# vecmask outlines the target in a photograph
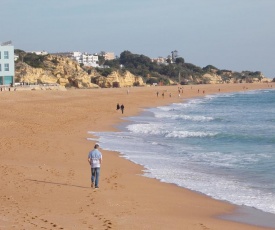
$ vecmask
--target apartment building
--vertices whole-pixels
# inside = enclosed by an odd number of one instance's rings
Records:
[[[81,53],[80,56],[77,56],[79,64],[80,63],[81,65],[81,63],[85,66],[89,66],[96,67],[100,66],[98,64],[98,56],[96,55],[94,55],[86,53]]]
[[[103,52],[103,56],[105,60],[114,60],[115,58],[115,54],[112,52]]]
[[[14,46],[12,46],[10,42],[5,42],[7,43],[2,43],[0,46],[0,86],[9,86],[14,84],[15,67],[14,62]]]
[[[71,59],[76,61],[80,64],[83,64],[85,66],[98,67],[98,55],[89,54],[85,52],[84,53],[80,52],[63,52],[61,53],[51,53],[54,55],[64,56],[67,57],[71,58]]]

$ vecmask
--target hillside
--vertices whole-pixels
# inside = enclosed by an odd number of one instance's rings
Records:
[[[150,58],[143,55],[132,54],[131,52],[127,51],[122,52],[119,58],[104,63],[105,68],[99,68],[85,67],[80,65],[76,62],[67,57],[52,55],[38,55],[25,52],[21,50],[14,51],[19,57],[15,66],[15,82],[31,84],[47,84],[56,83],[66,87],[86,88],[111,87],[121,87],[142,86],[146,84],[151,84],[155,83],[163,85],[176,84],[211,84],[230,83],[247,82],[251,83],[256,82],[269,82],[270,79],[265,78],[261,72],[256,72],[244,71],[239,73],[228,70],[220,70],[213,66],[209,65],[203,68],[194,65],[189,63],[185,63],[183,58],[177,58],[174,63],[170,60],[165,64],[160,64],[152,62]]]
[[[19,55],[19,60],[16,61],[15,68],[15,82],[30,84],[51,84],[56,83],[66,87],[86,88],[113,87],[127,87],[135,85],[144,85],[142,78],[134,75],[127,71],[122,72],[120,71],[113,71],[109,75],[105,77],[100,74],[93,68],[83,68],[76,62],[68,58],[60,56],[50,55],[41,56],[39,55],[23,53],[26,55],[25,56]]]

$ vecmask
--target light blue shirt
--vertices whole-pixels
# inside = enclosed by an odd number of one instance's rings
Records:
[[[91,164],[91,168],[99,168],[100,166],[100,159],[102,159],[102,155],[101,152],[97,149],[92,150],[90,153],[89,151],[88,157],[90,160]]]

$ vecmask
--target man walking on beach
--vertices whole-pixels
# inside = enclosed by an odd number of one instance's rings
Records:
[[[124,113],[124,105],[122,104],[120,108],[121,108],[122,114]]]
[[[99,145],[97,144],[96,143],[93,150],[89,152],[88,157],[88,161],[91,166],[91,186],[92,188],[95,183],[95,188],[99,188],[98,186],[99,182],[100,168],[102,161],[102,155],[100,151],[98,149]]]

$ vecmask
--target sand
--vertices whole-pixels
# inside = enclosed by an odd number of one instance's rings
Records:
[[[177,86],[166,86],[130,88],[129,95],[126,88],[116,89],[102,89],[55,91],[22,91],[0,92],[0,173],[1,177],[0,186],[0,229],[131,229],[157,229],[218,230],[222,229],[227,230],[268,229],[219,219],[218,215],[231,213],[237,207],[226,202],[218,201],[198,193],[153,179],[142,176],[142,167],[120,157],[119,153],[102,150],[103,160],[100,181],[100,188],[96,190],[90,187],[90,167],[87,161],[88,152],[92,149],[95,142],[86,139],[93,137],[88,131],[115,131],[118,124],[123,122],[122,117],[136,115],[146,107],[152,107],[182,101],[188,98],[201,96],[214,93],[257,89],[271,87],[266,84],[235,84],[213,85],[184,86],[184,94],[178,97]],[[124,114],[116,110],[116,103],[124,103],[125,109]],[[157,91],[161,92],[159,97],[155,96]],[[165,91],[165,97],[160,96]],[[168,96],[171,91],[172,97]]]

